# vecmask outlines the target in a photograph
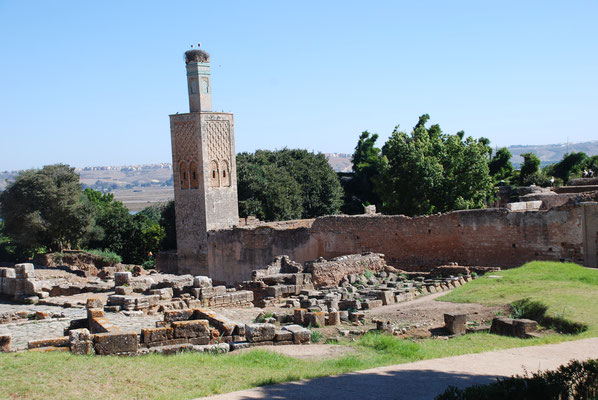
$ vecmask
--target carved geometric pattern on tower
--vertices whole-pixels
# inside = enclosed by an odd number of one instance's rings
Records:
[[[175,130],[175,146],[176,160],[189,162],[193,161],[198,162],[198,146],[196,126],[195,121],[174,122]]]
[[[210,160],[221,162],[225,160],[229,162],[231,150],[230,129],[230,122],[226,120],[214,120],[212,121],[207,121],[207,140],[208,156]]]

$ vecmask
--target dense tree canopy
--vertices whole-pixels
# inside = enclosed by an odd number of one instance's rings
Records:
[[[306,150],[283,149],[276,151],[259,150],[254,153],[241,153],[237,155],[237,165],[239,212],[241,217],[252,215],[267,221],[309,218],[330,214],[338,213],[342,202],[342,190],[338,178],[323,155],[311,153]]]
[[[92,220],[90,213],[90,204],[82,194],[78,176],[72,167],[62,164],[44,166],[42,170],[30,170],[21,172],[14,181],[9,184],[5,191],[0,194],[0,214],[5,224],[3,232],[11,237],[16,243],[29,248],[44,247],[51,251],[57,251],[79,245],[91,230]]]
[[[547,172],[566,183],[573,177],[581,176],[583,170],[588,168],[591,164],[591,160],[586,153],[580,152],[575,153],[570,153],[565,155],[562,160],[554,164],[547,169]]]
[[[427,114],[422,116],[410,134],[400,131],[396,128],[382,149],[382,155],[387,159],[387,163],[380,175],[380,179],[375,185],[375,190],[383,202],[383,212],[395,214],[420,215],[459,209],[478,208],[483,207],[493,192],[488,165],[488,144],[469,137],[464,139],[464,132],[459,132],[454,135],[443,134],[438,124],[428,128],[424,125],[430,120]]]
[[[149,252],[155,253],[160,250],[162,241],[165,237],[165,229],[159,224],[162,210],[162,206],[151,206],[132,216],[120,201],[115,201],[112,194],[103,194],[88,188],[84,192],[94,207],[93,213],[96,227],[100,232],[92,239],[88,241],[87,246],[93,248],[110,250],[120,255],[125,263],[132,263],[141,264],[147,259]]]
[[[504,147],[497,150],[497,151],[492,158],[489,164],[489,171],[490,175],[494,178],[495,182],[499,182],[510,178],[512,174],[514,169],[512,164],[510,160],[512,156],[510,152],[507,148]]]
[[[374,183],[378,180],[380,172],[383,170],[386,160],[382,157],[380,148],[375,146],[378,136],[377,134],[370,135],[369,131],[364,131],[360,136],[356,147],[352,157],[353,168],[353,176],[349,179],[342,180],[345,197],[342,211],[349,214],[358,214],[363,212],[363,205],[375,205],[380,208],[381,203],[380,199],[374,190]]]

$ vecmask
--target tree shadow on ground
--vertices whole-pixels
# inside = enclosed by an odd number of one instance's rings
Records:
[[[374,373],[362,373],[358,372],[287,383],[264,386],[258,389],[259,395],[238,396],[239,399],[269,399],[292,400],[317,399],[365,400],[376,399],[407,399],[411,400],[432,399],[439,394],[443,393],[449,385],[463,388],[468,386],[491,383],[496,381],[497,375],[476,375],[441,372],[433,370],[407,370],[396,371],[382,371]],[[261,382],[261,384],[268,384],[268,382]]]

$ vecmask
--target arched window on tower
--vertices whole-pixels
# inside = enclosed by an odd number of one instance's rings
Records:
[[[220,172],[219,170],[217,161],[213,160],[210,164],[211,168],[210,169],[210,177],[209,179],[211,188],[212,187],[219,187],[220,185]]]
[[[229,164],[228,161],[224,160],[221,163],[221,164],[222,186],[229,187],[231,186],[231,181]]]
[[[190,180],[190,188],[193,189],[198,189],[199,187],[199,175],[197,165],[195,161],[191,161],[189,168]]]
[[[181,189],[189,189],[189,172],[188,168],[187,163],[183,161],[183,162],[180,163],[179,168],[180,185]]]

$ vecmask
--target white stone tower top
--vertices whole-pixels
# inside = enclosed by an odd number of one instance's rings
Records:
[[[203,50],[193,49],[185,52],[185,59],[187,74],[190,112],[212,111],[212,107],[210,73],[209,54]]]

